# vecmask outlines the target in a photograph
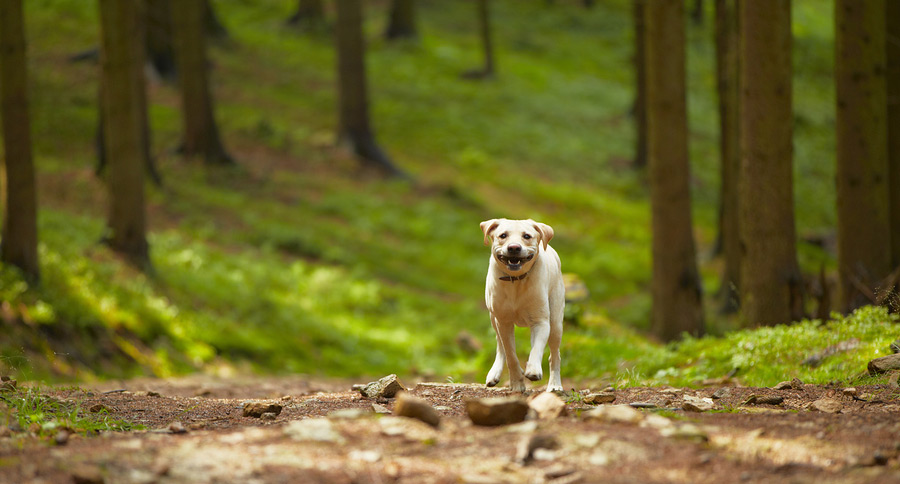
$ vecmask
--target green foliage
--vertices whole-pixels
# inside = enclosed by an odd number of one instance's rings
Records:
[[[48,395],[36,386],[23,389],[0,392],[0,402],[3,406],[0,413],[3,425],[17,424],[19,428],[33,432],[42,437],[52,436],[64,429],[77,434],[90,435],[105,431],[125,431],[140,430],[145,427],[119,419],[111,418],[105,410],[93,413],[84,408],[81,400],[62,400]]]

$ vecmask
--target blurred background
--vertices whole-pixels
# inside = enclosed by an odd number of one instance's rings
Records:
[[[785,45],[790,73],[789,115],[763,118],[785,128],[794,153],[776,161],[787,168],[792,215],[791,312],[787,320],[755,319],[740,311],[738,281],[727,278],[723,238],[723,192],[723,130],[722,71],[727,35],[737,43],[735,1],[533,0],[100,0],[31,0],[2,3],[4,52],[24,51],[24,70],[11,53],[3,58],[4,104],[4,140],[7,170],[13,166],[12,145],[29,144],[34,171],[36,253],[0,263],[0,373],[54,381],[205,372],[222,376],[250,372],[355,377],[394,374],[440,381],[483,382],[496,345],[483,300],[488,255],[478,223],[489,218],[531,218],[552,225],[569,290],[562,352],[564,381],[604,384],[690,383],[734,378],[749,384],[767,384],[796,376],[815,381],[854,377],[897,336],[896,317],[889,313],[889,271],[869,274],[870,301],[852,302],[839,295],[838,249],[835,4],[825,0],[792,0],[786,20],[792,42]],[[682,175],[691,199],[659,202],[686,207],[691,257],[673,256],[692,267],[693,327],[666,331],[666,310],[675,320],[688,311],[654,304],[653,231],[653,189]],[[658,94],[641,92],[643,74],[678,87],[678,71],[662,72],[672,58],[684,68],[684,156],[640,134]],[[3,248],[9,248],[30,209],[10,197],[23,185],[6,182]],[[528,334],[521,332],[521,352],[527,351]],[[724,75],[736,86],[738,69]]]

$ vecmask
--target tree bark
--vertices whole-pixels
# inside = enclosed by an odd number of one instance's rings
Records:
[[[296,26],[302,28],[315,28],[324,24],[325,16],[324,5],[323,0],[298,0],[298,6],[296,11],[287,21],[288,25]]]
[[[886,1],[886,8],[887,29],[886,38],[886,71],[888,119],[888,149],[890,209],[890,231],[892,260],[891,265],[895,268],[900,267],[900,2],[894,1]]]
[[[885,76],[885,1],[836,0],[835,5],[836,45],[837,149],[838,258],[840,289],[840,303],[843,310],[848,311],[865,304],[874,303],[882,281],[891,271],[890,217],[888,188],[886,83]]]
[[[35,176],[32,155],[30,121],[28,109],[26,47],[24,28],[24,18],[21,0],[2,0],[0,4],[0,111],[2,115],[2,131],[4,143],[4,159],[0,161],[3,165],[0,171],[0,192],[6,195],[2,202],[2,230],[0,234],[0,261],[11,264],[21,269],[26,278],[36,282],[40,276],[37,245],[37,210]]]
[[[737,0],[715,0],[715,31],[717,87],[719,102],[719,123],[721,176],[719,204],[719,246],[724,259],[724,266],[719,293],[722,313],[734,313],[739,307],[740,268],[739,209],[738,177],[740,166],[738,111],[740,95],[738,83],[739,79],[738,24]]]
[[[202,156],[207,164],[218,165],[228,165],[234,163],[223,147],[215,119],[210,90],[206,50],[206,40],[203,31],[203,0],[180,0],[177,8],[172,10],[172,23],[176,46],[176,56],[178,64],[178,75],[182,109],[183,127],[182,154],[187,157]]]
[[[684,5],[682,0],[652,0],[645,4],[647,91],[646,89],[648,135],[649,175],[652,217],[652,255],[653,261],[651,330],[656,336],[667,341],[677,339],[684,333],[698,336],[704,333],[701,287],[697,267],[691,217],[687,133]]]
[[[372,167],[392,176],[404,176],[401,172],[380,148],[375,141],[369,122],[367,83],[365,64],[365,51],[362,26],[363,17],[361,0],[336,0],[337,12],[336,32],[339,87],[339,142],[348,144],[365,165]]]
[[[149,267],[149,252],[146,236],[146,222],[144,192],[145,131],[143,127],[142,88],[143,47],[135,34],[139,29],[138,0],[100,0],[101,38],[101,57],[103,92],[104,146],[109,169],[108,182],[110,210],[107,223],[108,233],[106,240],[112,249],[143,269]]]
[[[633,8],[634,40],[635,94],[633,109],[635,125],[635,157],[633,161],[633,166],[638,169],[644,169],[647,165],[647,151],[646,92],[646,77],[645,60],[646,54],[644,16],[644,5],[647,0],[633,0],[632,4]]]
[[[385,38],[391,40],[405,38],[417,38],[417,33],[415,15],[415,0],[392,0],[390,8],[389,23],[385,33]]]
[[[483,48],[484,54],[484,67],[482,73],[484,77],[493,77],[495,74],[495,65],[491,23],[490,19],[489,0],[478,0],[479,22]]]
[[[148,59],[156,72],[160,77],[169,81],[174,80],[176,68],[173,48],[170,0],[145,0],[146,19],[145,26],[147,54]]]
[[[799,317],[802,311],[801,282],[796,256],[792,171],[792,113],[791,20],[790,3],[782,0],[756,0],[740,2],[740,65],[754,67],[741,69],[740,129],[741,159],[739,178],[740,245],[743,253],[741,271],[741,318],[743,326],[786,324]]]

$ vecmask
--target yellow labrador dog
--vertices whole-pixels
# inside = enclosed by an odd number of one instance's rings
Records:
[[[497,338],[497,350],[495,360],[486,378],[486,386],[494,386],[499,382],[505,365],[509,368],[511,391],[525,391],[524,377],[535,382],[542,378],[542,359],[546,344],[550,347],[548,391],[562,391],[559,348],[563,329],[564,303],[564,287],[559,256],[548,244],[555,233],[550,226],[531,220],[492,219],[480,223],[485,244],[492,247],[486,282],[486,303]],[[517,358],[514,332],[515,326],[531,328],[531,349],[524,373]]]

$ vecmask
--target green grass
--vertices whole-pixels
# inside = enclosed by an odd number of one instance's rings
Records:
[[[106,410],[102,409],[98,412],[91,412],[83,407],[83,402],[77,400],[61,400],[47,394],[38,387],[28,387],[28,388],[4,391],[0,392],[0,417],[4,425],[13,425],[42,437],[51,437],[62,430],[86,436],[108,431],[125,431],[142,430],[144,426],[119,419],[111,418]]]
[[[648,339],[650,245],[648,196],[642,174],[628,168],[633,147],[630,0],[605,1],[589,11],[563,1],[551,6],[540,0],[494,2],[498,78],[480,83],[458,77],[481,62],[473,5],[466,2],[421,1],[419,42],[386,43],[380,36],[386,17],[386,2],[366,2],[372,122],[381,144],[417,182],[385,181],[360,172],[349,154],[332,145],[336,121],[334,55],[329,34],[301,34],[283,25],[295,2],[215,1],[232,39],[211,49],[217,116],[226,143],[240,167],[211,171],[171,155],[181,130],[175,88],[153,81],[149,90],[153,148],[166,185],[148,192],[152,274],[139,274],[100,246],[106,202],[102,183],[93,176],[93,136],[96,123],[97,65],[67,61],[69,55],[97,45],[97,6],[77,0],[33,0],[26,7],[35,155],[39,171],[42,284],[31,288],[10,268],[0,268],[0,317],[10,336],[0,341],[0,370],[37,378],[88,379],[217,370],[229,366],[252,371],[352,376],[397,373],[479,382],[489,366],[495,344],[482,300],[486,253],[477,223],[493,217],[535,218],[553,225],[565,271],[578,274],[591,291],[578,325],[568,325],[563,342],[563,374],[571,378],[624,385],[695,381],[720,376],[739,365],[742,382],[773,383],[797,373],[796,358],[844,338],[860,338],[861,346],[804,376],[821,381],[855,374],[894,331],[888,323],[880,335],[865,324],[799,324],[791,327],[726,333],[735,322],[714,312],[720,262],[708,256],[714,239],[718,186],[716,106],[711,25],[689,28],[688,77],[694,212],[710,330],[715,336],[664,347]],[[795,5],[795,180],[798,233],[826,236],[833,225],[833,107],[831,10],[819,0],[796,0]],[[835,265],[831,254],[801,243],[801,265],[810,274]],[[484,348],[470,355],[453,342],[462,330],[476,336]],[[761,354],[758,344],[782,339],[797,353]],[[520,333],[520,353],[527,351],[527,334]]]

